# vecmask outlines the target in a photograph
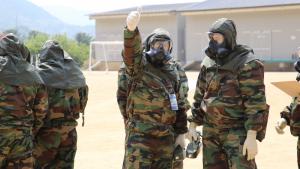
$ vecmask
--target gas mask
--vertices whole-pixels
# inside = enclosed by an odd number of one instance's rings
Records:
[[[146,56],[148,61],[154,65],[156,67],[162,67],[165,63],[171,59],[170,53],[171,45],[170,41],[169,40],[161,39],[156,39],[151,43],[150,48],[150,50],[146,52]]]
[[[208,32],[209,44],[208,48],[205,51],[205,52],[207,55],[207,56],[216,61],[220,61],[224,58],[229,55],[230,51],[228,48],[227,44],[228,44],[225,38],[224,34],[217,32]]]
[[[229,55],[230,51],[226,47],[225,41],[224,41],[220,44],[214,40],[212,38],[209,43],[209,45],[207,49],[205,51],[206,55],[212,59],[215,60],[219,60]]]

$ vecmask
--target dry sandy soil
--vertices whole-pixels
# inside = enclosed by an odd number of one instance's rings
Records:
[[[85,72],[88,84],[90,88],[88,104],[86,110],[86,124],[84,127],[78,126],[78,150],[76,156],[75,169],[119,169],[121,168],[124,151],[124,129],[122,119],[116,102],[117,72]],[[271,106],[266,139],[261,143],[259,143],[259,153],[256,159],[259,169],[297,169],[296,154],[296,148],[297,138],[292,136],[289,131],[289,128],[287,127],[284,135],[278,135],[274,129],[274,126],[279,116],[280,111],[291,101],[290,97],[269,83],[276,81],[294,80],[296,76],[296,73],[265,73],[265,80],[267,96],[267,101]],[[202,154],[196,159],[186,159],[184,165],[186,169],[202,169]],[[187,73],[190,83],[189,101],[192,102],[192,98],[195,88],[198,72],[189,72]]]

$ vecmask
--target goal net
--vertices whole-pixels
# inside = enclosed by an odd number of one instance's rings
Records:
[[[109,66],[111,62],[121,62],[122,60],[121,52],[123,48],[123,41],[94,41],[90,43],[89,65],[89,71],[91,71],[99,68],[100,66],[103,70],[103,68],[107,71],[109,70]]]

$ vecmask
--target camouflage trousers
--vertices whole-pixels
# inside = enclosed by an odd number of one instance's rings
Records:
[[[31,129],[4,129],[0,128],[0,168],[3,169],[32,169],[33,167],[33,158],[32,154],[33,144],[33,138]]]
[[[76,126],[57,126],[59,127],[44,128],[46,127],[41,128],[36,137],[33,154],[36,160],[35,165],[35,169],[74,169],[74,160],[77,148],[77,137]]]
[[[242,155],[242,151],[244,142],[246,138],[246,132],[244,128],[232,129],[219,130],[215,128],[204,126],[203,129],[203,169],[257,169],[256,165],[255,160],[247,161],[246,157]]]
[[[173,161],[173,162],[172,166],[173,164],[172,169],[183,169],[183,161]],[[125,169],[125,163],[126,165],[125,161],[126,162],[125,160],[123,162],[123,164],[122,168]],[[125,157],[124,155],[124,158],[125,159],[126,155]]]
[[[172,169],[183,169],[183,160],[175,160],[173,159]],[[175,134],[175,142],[178,135]],[[185,151],[182,153],[187,153]]]
[[[134,131],[129,128],[126,130],[125,153],[123,164],[123,169],[173,169],[173,162],[174,140],[174,134],[170,134],[162,136],[154,135],[152,134],[157,132],[155,131],[150,131],[146,135],[145,132],[140,132]],[[180,169],[179,167],[175,169]]]

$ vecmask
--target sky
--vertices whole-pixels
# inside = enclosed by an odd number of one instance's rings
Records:
[[[94,23],[88,19],[88,14],[101,12],[108,11],[130,7],[148,5],[153,4],[164,4],[177,3],[196,2],[200,2],[204,0],[27,0],[43,8],[47,11],[53,15],[66,22],[70,24],[81,25],[90,25]]]
[[[194,2],[200,2],[204,0],[28,0],[42,7],[53,6],[61,6],[70,7],[74,9],[85,11],[96,12],[107,11],[117,9],[142,5],[157,4],[179,3]]]

